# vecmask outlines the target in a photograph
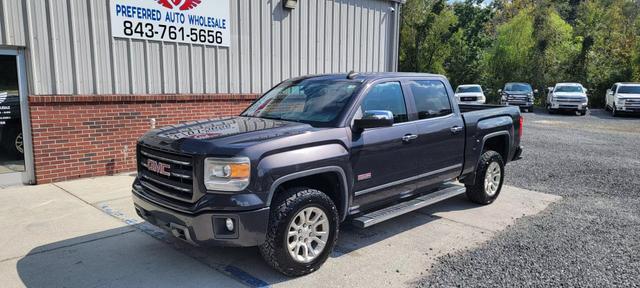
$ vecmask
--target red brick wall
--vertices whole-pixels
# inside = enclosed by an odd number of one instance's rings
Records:
[[[236,115],[249,105],[257,96],[252,94],[221,94],[217,95],[111,95],[85,96],[81,95],[65,96],[29,96],[31,114],[36,182],[40,184],[85,177],[106,175],[135,170],[135,145],[137,138],[150,129],[150,120],[155,117],[157,127],[200,119],[231,115]]]

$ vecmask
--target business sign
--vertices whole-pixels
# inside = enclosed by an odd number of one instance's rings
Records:
[[[231,43],[230,20],[230,0],[111,0],[111,17],[112,37],[177,42],[221,46],[229,47]]]

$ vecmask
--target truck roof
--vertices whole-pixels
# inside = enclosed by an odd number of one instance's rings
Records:
[[[617,82],[619,83],[615,83],[615,84],[623,86],[640,86],[640,83],[634,82]]]
[[[446,79],[445,75],[425,73],[401,72],[368,72],[360,73],[356,72],[352,79],[357,80],[373,80],[385,78],[417,77],[436,77]],[[331,79],[349,79],[346,77],[350,74],[344,73],[340,73],[336,74],[326,74],[310,75],[294,78],[295,80],[304,79],[318,78]]]
[[[573,82],[565,82],[561,83],[556,83],[556,86],[582,86],[582,84]]]
[[[462,85],[458,85],[458,87],[481,87],[481,85],[479,84],[460,84]]]

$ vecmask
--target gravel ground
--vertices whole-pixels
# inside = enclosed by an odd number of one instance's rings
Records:
[[[532,190],[564,196],[562,200],[535,216],[520,219],[515,225],[499,233],[491,240],[477,249],[441,257],[428,276],[420,281],[419,286],[508,287],[555,286],[606,287],[613,286],[640,287],[640,117],[612,118],[608,112],[594,109],[587,117],[569,115],[549,115],[545,112],[525,113],[525,128],[522,142],[525,148],[522,160],[508,164],[506,171],[506,184]]]

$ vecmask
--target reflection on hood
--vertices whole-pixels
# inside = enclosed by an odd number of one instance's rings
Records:
[[[157,130],[159,132],[157,136],[174,140],[186,138],[195,139],[209,139],[213,138],[233,135],[248,132],[280,127],[290,124],[289,122],[258,118],[238,117],[229,117],[223,118],[211,119],[164,127]]]

